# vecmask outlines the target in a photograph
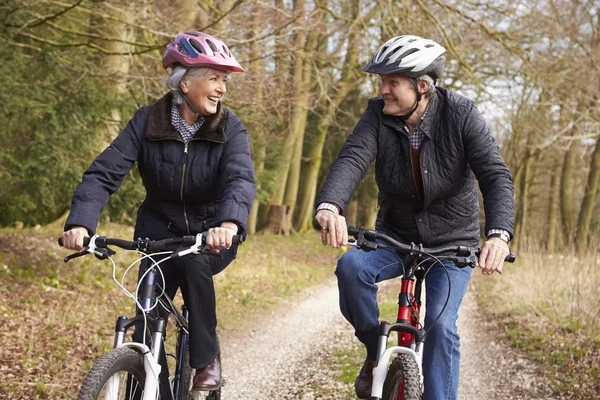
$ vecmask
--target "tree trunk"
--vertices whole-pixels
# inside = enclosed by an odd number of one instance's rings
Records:
[[[346,222],[348,226],[356,226],[358,221],[358,199],[352,199],[348,204],[345,210],[345,214]]]
[[[531,180],[531,173],[532,165],[534,160],[531,156],[529,152],[526,153],[525,159],[521,161],[524,166],[519,182],[519,194],[518,207],[515,222],[515,236],[516,240],[513,244],[513,248],[515,251],[527,241],[527,224],[529,205],[529,198],[530,194],[529,191]]]
[[[260,192],[261,188],[261,183],[260,176],[264,168],[266,153],[266,136],[265,127],[262,123],[251,124],[252,131],[250,135],[251,141],[253,145],[253,157],[255,169],[257,196]],[[263,68],[260,57],[255,57],[251,64],[251,71],[253,79],[253,90],[255,94],[255,104],[262,105],[264,99]],[[255,197],[248,220],[248,233],[253,234],[256,232],[260,205],[260,201]],[[249,33],[253,37],[258,36],[259,28],[262,16],[257,7],[254,7],[252,18],[252,25]],[[257,40],[250,43],[251,54],[260,54],[260,48]]]
[[[293,227],[292,221],[297,199],[300,179],[304,136],[304,132],[306,127],[306,114],[302,121],[298,121],[300,125],[297,129],[298,129],[296,141],[294,147],[294,151],[290,167],[290,171],[286,185],[286,190],[284,198],[284,203],[290,207],[288,226]]]
[[[369,228],[371,229],[375,229],[378,211],[377,207],[378,203],[377,197],[376,197],[371,200],[371,201],[367,206],[366,219],[364,225],[364,226]]]
[[[110,10],[110,12],[118,12],[120,19],[124,20],[127,24],[105,19],[101,16],[108,12],[102,4],[95,4],[94,8],[100,12],[96,22],[105,26],[107,36],[116,37],[124,41],[133,41],[134,34],[132,26],[135,21],[136,12],[134,12],[135,7],[131,3],[122,1],[114,5],[118,10]],[[117,97],[127,94],[127,83],[125,76],[130,72],[130,63],[129,56],[125,55],[104,55],[101,60],[102,69],[104,74],[110,76],[110,80],[111,91]],[[115,108],[110,111],[110,116],[106,121],[105,128],[98,142],[102,152],[114,139],[118,134],[123,126],[120,109]],[[113,53],[127,53],[130,49],[130,45],[121,42],[113,41],[101,41],[101,46]]]
[[[317,133],[316,138],[312,141],[309,153],[305,176],[303,183],[303,188],[299,202],[300,211],[298,217],[296,226],[300,232],[309,231],[312,227],[312,221],[314,213],[316,191],[318,183],[318,176],[322,161],[322,154],[330,124],[340,104],[354,87],[358,86],[362,81],[357,73],[358,69],[357,65],[358,61],[358,28],[355,23],[350,30],[348,37],[348,47],[340,81],[336,92],[330,96],[330,100],[327,105],[317,124]],[[358,2],[353,3],[352,17],[356,18],[359,12],[358,7]]]
[[[287,201],[293,204],[287,204],[285,216],[289,216],[289,207],[295,203],[295,199],[291,200],[294,190],[293,188],[287,189],[292,161],[296,148],[296,141],[303,132],[305,126],[308,107],[308,91],[305,71],[307,62],[310,67],[312,51],[316,43],[316,31],[312,32],[307,42],[307,29],[298,29],[293,41],[294,48],[298,49],[294,54],[292,78],[292,91],[290,123],[283,141],[280,153],[280,157],[275,168],[276,173],[278,174],[269,207],[278,209],[285,203],[284,199],[288,191]],[[280,225],[271,216],[280,214],[280,211],[269,211],[268,225],[264,230],[270,232],[277,231]],[[304,0],[299,0],[294,3],[295,12],[305,19],[304,10]],[[286,228],[291,229],[290,225],[286,223]],[[277,226],[269,226],[273,223],[278,224]],[[298,184],[293,180],[292,184]]]
[[[259,216],[260,201],[256,198],[255,198],[252,206],[247,225],[248,233],[251,234],[257,233],[256,232]],[[264,169],[264,163],[266,155],[266,146],[256,146],[258,150],[254,152],[254,158],[255,172],[257,178]],[[259,179],[256,179],[256,184],[257,194],[261,188],[261,183]]]
[[[600,183],[600,137],[598,137],[596,141],[596,145],[590,161],[590,169],[589,173],[583,201],[581,207],[577,227],[576,241],[578,250],[582,251],[587,248],[589,237],[593,211],[596,197]]]
[[[267,227],[262,232],[265,233],[279,235],[289,235],[291,230],[288,224],[289,218],[290,207],[286,205],[281,205],[277,206],[271,205],[269,210],[268,221]]]
[[[547,223],[547,231],[546,248],[548,252],[552,253],[556,251],[557,247],[557,233],[560,226],[559,210],[560,202],[560,172],[562,168],[561,160],[555,159],[555,165],[551,180],[550,189],[551,189],[550,196],[549,209]]]
[[[574,238],[575,218],[575,211],[573,205],[573,193],[574,185],[575,163],[578,155],[579,145],[579,139],[574,139],[571,143],[568,150],[565,155],[561,179],[560,199],[561,201],[561,218],[566,242],[571,243]]]

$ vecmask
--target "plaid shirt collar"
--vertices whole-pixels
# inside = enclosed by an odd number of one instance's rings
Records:
[[[400,125],[410,138],[411,146],[416,149],[420,148],[425,137],[431,138],[431,135],[430,135],[433,117],[437,109],[437,92],[434,92],[428,103],[425,111],[411,135],[406,122],[398,118]]]
[[[179,107],[174,100],[171,107],[171,120],[172,124],[181,136],[185,143],[189,142],[200,128],[204,122],[205,118],[201,117],[195,124],[189,125],[181,116],[179,112]]]

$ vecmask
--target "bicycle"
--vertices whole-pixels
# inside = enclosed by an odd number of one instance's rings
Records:
[[[427,333],[420,325],[420,316],[422,285],[428,269],[432,264],[425,267],[424,264],[432,260],[441,264],[441,259],[450,259],[460,268],[477,266],[480,249],[466,246],[450,246],[435,248],[425,248],[421,245],[401,243],[385,234],[364,228],[348,227],[348,233],[356,238],[348,244],[365,251],[371,251],[379,249],[393,249],[405,255],[404,263],[404,274],[401,279],[401,289],[399,294],[397,319],[395,323],[380,321],[379,338],[376,366],[373,370],[373,381],[370,400],[421,400],[423,391],[422,355]],[[398,345],[387,348],[388,339],[392,331],[397,332]],[[512,253],[506,257],[505,261],[514,263],[516,256]],[[390,364],[393,353],[397,355]]]
[[[191,392],[192,369],[189,364],[188,329],[188,313],[184,304],[180,313],[171,300],[163,291],[158,278],[162,276],[159,265],[163,261],[192,254],[205,254],[216,255],[204,243],[206,233],[196,235],[158,240],[140,239],[132,241],[95,235],[85,240],[84,249],[65,258],[65,262],[91,253],[101,260],[109,259],[113,265],[113,278],[129,297],[136,301],[136,316],[131,318],[120,316],[116,321],[114,347],[98,359],[84,380],[77,400],[116,399],[154,400],[186,400],[190,399],[221,400],[221,389],[205,392]],[[148,259],[151,263],[137,284],[135,297],[116,279],[116,264],[112,257],[116,253],[109,245],[136,252],[142,255],[123,273],[123,278],[132,266],[144,259]],[[164,342],[166,335],[167,319],[170,315],[177,329],[175,354],[167,354]],[[143,324],[145,334],[142,342],[125,342],[125,335],[130,327]],[[170,374],[167,356],[174,359],[174,370]],[[232,244],[241,244],[243,240],[241,236],[235,236]],[[166,256],[158,261],[154,260],[158,256]],[[59,245],[63,245],[60,237]]]

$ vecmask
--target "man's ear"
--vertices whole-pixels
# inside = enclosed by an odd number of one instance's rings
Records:
[[[429,82],[428,82],[424,80],[419,80],[417,81],[418,85],[418,89],[419,93],[424,94],[426,93],[429,87]]]

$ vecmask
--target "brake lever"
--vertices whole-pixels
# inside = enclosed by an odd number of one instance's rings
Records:
[[[454,257],[454,259],[455,263],[458,268],[462,268],[469,267],[474,268],[478,266],[478,258],[473,252],[472,254],[468,256]]]
[[[223,260],[223,255],[219,253],[213,253],[209,246],[205,244],[206,233],[200,233],[196,235],[196,243],[193,245],[182,250],[174,252],[171,254],[170,258],[176,258],[191,254],[202,254],[219,257]],[[236,244],[241,244],[243,241],[240,236],[237,236],[241,239],[238,239]]]
[[[71,260],[73,259],[87,255],[88,253],[87,249],[84,249],[76,253],[74,253],[69,255],[64,258],[64,262],[66,263]]]
[[[353,246],[366,252],[369,252],[375,250],[379,247],[379,244],[376,242],[366,240],[363,235],[362,240],[354,239],[349,240],[347,244],[349,246]]]

